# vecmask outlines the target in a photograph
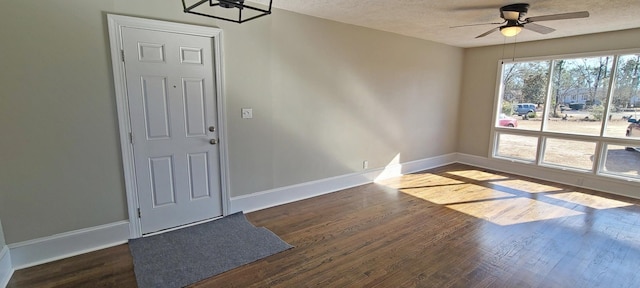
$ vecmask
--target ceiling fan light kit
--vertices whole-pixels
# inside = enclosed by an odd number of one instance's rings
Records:
[[[500,32],[506,37],[512,37],[518,35],[522,30],[522,25],[518,25],[516,26],[506,26],[500,27]]]
[[[261,8],[257,6],[246,4],[244,0],[200,0],[187,6],[186,0],[182,0],[183,8],[184,13],[188,13],[208,17],[237,23],[241,23],[271,14],[272,0],[269,1],[268,8]]]

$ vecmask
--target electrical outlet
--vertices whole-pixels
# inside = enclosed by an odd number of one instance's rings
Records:
[[[363,169],[368,169],[368,167],[369,165],[367,160],[366,160],[364,161],[363,162]]]
[[[243,119],[249,119],[253,118],[252,108],[242,108],[241,114]]]

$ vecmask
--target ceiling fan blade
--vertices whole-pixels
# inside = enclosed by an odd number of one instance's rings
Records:
[[[500,27],[495,27],[497,28],[494,28],[486,32],[475,37],[475,38],[479,38],[484,37],[492,33],[500,30]]]
[[[526,23],[523,27],[523,28],[539,33],[543,34],[547,34],[555,31],[555,29],[545,26],[534,23]]]
[[[463,25],[451,26],[448,28],[453,28],[466,27],[473,26],[490,25],[500,25],[506,23],[506,21],[502,22],[490,23],[485,23],[469,24]]]
[[[589,17],[589,12],[587,11],[581,11],[579,12],[575,12],[559,14],[548,15],[531,17],[525,19],[524,21],[528,23],[533,22],[547,21],[554,20],[574,19],[577,18],[585,18]]]

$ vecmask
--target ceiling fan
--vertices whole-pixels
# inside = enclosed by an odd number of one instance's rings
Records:
[[[523,28],[542,34],[547,34],[555,31],[555,29],[534,23],[535,22],[581,18],[589,17],[589,12],[585,11],[539,16],[524,18],[530,5],[526,3],[518,3],[504,6],[499,9],[500,13],[500,17],[505,21],[494,23],[488,23],[465,25],[450,27],[452,28],[491,24],[496,25],[501,25],[475,37],[476,38],[484,37],[494,32],[499,31],[505,36],[508,37],[514,36],[520,33]]]

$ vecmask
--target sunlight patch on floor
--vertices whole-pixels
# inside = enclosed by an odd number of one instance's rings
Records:
[[[610,199],[603,197],[577,192],[566,192],[568,193],[563,193],[547,195],[545,196],[552,198],[585,206],[596,209],[608,209],[624,207],[628,206],[632,206],[633,204],[621,201]]]
[[[376,181],[376,183],[389,187],[410,196],[425,200],[498,225],[504,226],[583,215],[588,215],[580,209],[573,210],[569,208],[577,208],[570,203],[596,209],[612,209],[629,206],[634,204],[579,192],[564,192],[566,187],[559,185],[552,185],[538,183],[474,169],[445,172],[441,174],[423,173],[408,174]],[[474,184],[472,180],[484,182],[480,185]],[[523,195],[530,192],[531,196]],[[468,181],[459,177],[470,179]],[[560,203],[554,201],[565,201]]]
[[[517,190],[530,193],[538,193],[547,192],[562,191],[563,189],[558,187],[546,185],[534,182],[523,180],[508,180],[492,182],[493,184],[498,185]]]
[[[446,173],[471,179],[478,181],[497,180],[505,179],[509,179],[508,177],[478,170],[461,170],[457,171],[451,171]]]
[[[493,200],[459,204],[447,205],[448,208],[503,226],[566,217],[581,215],[584,213],[531,199],[519,197],[521,198],[503,199]]]
[[[466,203],[503,198],[515,197],[513,194],[502,192],[496,190],[473,184],[457,184],[459,185],[424,188],[401,189],[401,192],[419,198],[438,204],[444,205],[451,204]]]

